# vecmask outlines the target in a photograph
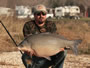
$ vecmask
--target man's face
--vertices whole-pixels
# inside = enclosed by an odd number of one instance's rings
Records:
[[[44,12],[37,12],[37,14],[36,12],[34,16],[36,21],[40,24],[44,22],[45,22],[46,18],[46,13]]]

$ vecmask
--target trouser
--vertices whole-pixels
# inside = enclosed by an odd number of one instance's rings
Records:
[[[30,68],[32,63],[31,57],[25,53],[24,53],[21,58],[23,63],[26,68]]]
[[[32,61],[31,60],[31,58],[31,57],[24,53],[22,57],[22,60],[26,68],[50,68],[48,67],[52,66],[52,68],[63,68],[64,60],[66,56],[67,52],[66,54],[66,51],[61,51],[63,52],[59,52],[58,54],[51,56],[51,61],[47,60],[47,59],[34,56],[33,55]],[[30,64],[31,61],[32,63],[32,64],[31,66],[31,62]],[[30,60],[30,61],[30,62],[29,62],[26,61],[29,61]]]
[[[67,51],[64,51],[60,52],[57,54],[53,56],[51,56],[51,60],[52,58],[51,62],[53,66],[52,68],[63,68],[64,61],[67,54]]]

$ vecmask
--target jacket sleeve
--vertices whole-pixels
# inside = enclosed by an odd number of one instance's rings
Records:
[[[23,28],[23,33],[24,37],[26,37],[32,34],[31,30],[32,28],[30,23],[28,22],[26,22]]]
[[[48,32],[55,33],[56,33],[57,29],[56,24],[54,22],[50,22],[47,24],[47,28]]]

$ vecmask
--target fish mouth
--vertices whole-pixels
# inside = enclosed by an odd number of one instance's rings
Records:
[[[20,50],[24,52],[32,57],[34,54],[33,50],[30,51],[29,49],[25,48],[18,47],[18,50]]]
[[[17,47],[17,49],[23,51],[23,49],[19,47]]]
[[[19,48],[17,49],[25,52],[29,52],[30,51],[26,48],[17,47]]]
[[[23,52],[32,57],[32,53],[27,49],[26,48],[22,48],[18,47],[18,51],[19,50]]]

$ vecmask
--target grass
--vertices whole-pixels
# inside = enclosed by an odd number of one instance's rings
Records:
[[[53,20],[56,24],[57,28],[57,32],[62,35],[69,39],[73,40],[78,39],[82,39],[83,41],[80,45],[79,47],[80,53],[90,53],[90,49],[89,45],[90,41],[90,28],[89,24],[90,20],[89,18],[83,18],[79,20],[69,19],[58,19],[60,20],[53,19],[52,22]],[[8,18],[4,17],[0,17],[0,19],[6,27],[10,33],[12,37],[13,37],[17,44],[18,44],[24,39],[22,30],[25,23],[25,22],[29,20],[30,19],[18,19],[14,17],[6,17]],[[16,47],[15,45],[10,38],[5,30],[0,23],[0,51],[14,51],[16,50],[15,46]]]
[[[79,20],[86,21],[90,21],[90,18],[85,17],[87,18],[82,18]]]
[[[11,17],[6,17],[8,18],[4,17],[0,17],[0,19],[7,29],[18,45],[23,38],[23,34],[22,31],[24,23],[28,20],[26,19],[18,19]],[[4,50],[8,51],[12,51],[13,48],[14,50],[16,49],[12,47],[15,47],[15,44],[14,44],[9,36],[1,24],[0,25],[0,37],[1,35],[0,40],[1,40],[0,43],[1,43],[0,46],[1,47],[0,50],[1,52],[1,50],[6,51]],[[7,43],[4,43],[5,42]],[[4,46],[5,46],[5,47],[4,48]],[[3,48],[2,49],[2,47],[3,47]],[[8,48],[9,48],[9,49],[8,50]]]

